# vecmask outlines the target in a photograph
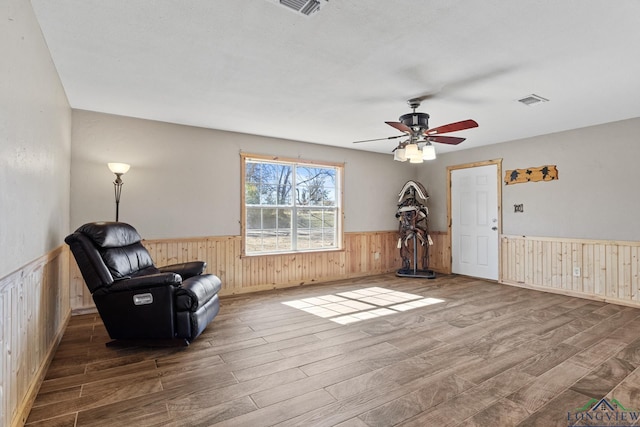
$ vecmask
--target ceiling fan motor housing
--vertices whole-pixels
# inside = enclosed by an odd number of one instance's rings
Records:
[[[399,121],[410,128],[419,127],[423,129],[428,129],[428,120],[430,116],[425,113],[416,112],[400,115]]]

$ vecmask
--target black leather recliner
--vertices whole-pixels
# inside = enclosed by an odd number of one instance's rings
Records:
[[[221,288],[220,278],[212,274],[203,274],[207,263],[199,261],[159,267],[155,266],[148,252],[141,242],[141,237],[131,225],[120,222],[96,222],[83,225],[65,239],[74,256],[110,337],[115,340],[172,340],[187,344],[196,338],[220,311],[218,293]]]

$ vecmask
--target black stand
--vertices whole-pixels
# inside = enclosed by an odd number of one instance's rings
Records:
[[[414,233],[413,240],[413,268],[405,269],[401,269],[396,272],[396,276],[401,277],[408,277],[421,278],[434,279],[436,276],[434,270],[425,270],[417,269],[417,251],[418,253],[417,244],[417,239]]]
[[[396,274],[397,277],[410,277],[419,278],[434,279],[436,276],[434,271],[429,269],[423,270],[417,268],[418,262],[418,244],[416,234],[414,233],[412,238],[413,242],[413,268],[404,268],[397,271]],[[428,263],[429,242],[425,242],[425,251],[427,251],[425,257]],[[415,188],[412,188],[412,198],[417,201]],[[427,233],[428,236],[428,230]]]

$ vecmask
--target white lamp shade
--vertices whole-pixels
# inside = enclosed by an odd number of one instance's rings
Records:
[[[108,163],[108,166],[111,171],[115,174],[124,174],[130,169],[130,165],[129,164],[121,163]]]
[[[410,161],[410,163],[416,164],[423,163],[423,159],[421,155],[419,155],[419,156],[411,158]]]
[[[405,154],[406,158],[412,160],[415,158],[420,157],[421,159],[422,156],[419,149],[417,144],[408,144],[405,148]]]
[[[405,154],[405,149],[403,148],[399,148],[394,151],[394,160],[403,162],[407,160],[407,158]]]
[[[422,156],[423,160],[432,160],[436,159],[436,153],[435,148],[432,144],[428,144],[423,147],[422,152]]]

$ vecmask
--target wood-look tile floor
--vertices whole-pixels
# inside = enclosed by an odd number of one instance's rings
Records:
[[[615,399],[626,407],[640,408],[640,309],[511,287],[466,277],[440,276],[434,280],[403,278],[387,275],[224,298],[220,314],[198,339],[186,348],[105,347],[109,339],[98,315],[73,316],[47,373],[28,420],[28,426],[317,426],[509,426],[513,425],[570,426],[569,413],[587,404],[590,399]],[[356,290],[369,287],[379,287],[444,300],[434,304],[345,325],[281,304],[288,301]]]

